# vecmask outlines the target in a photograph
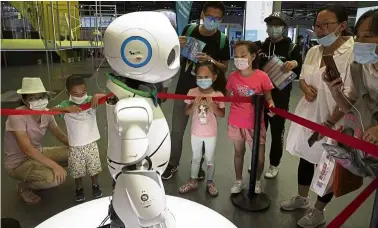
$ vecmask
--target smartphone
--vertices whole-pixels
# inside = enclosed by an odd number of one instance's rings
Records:
[[[314,132],[309,138],[308,141],[309,147],[312,147],[314,143],[318,141],[319,137],[320,136],[318,132]]]
[[[340,74],[338,70],[332,55],[323,55],[323,60],[325,64],[326,68],[326,71],[329,81],[333,81],[340,77]]]

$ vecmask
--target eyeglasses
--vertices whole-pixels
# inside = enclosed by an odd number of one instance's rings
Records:
[[[221,21],[221,18],[210,16],[212,15],[207,15],[204,17],[212,21],[219,22]]]
[[[312,27],[314,28],[319,29],[328,29],[329,25],[336,24],[340,23],[338,22],[326,22],[328,23],[316,24]]]

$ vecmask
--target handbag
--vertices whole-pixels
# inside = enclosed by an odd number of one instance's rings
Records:
[[[335,167],[334,174],[334,179],[332,189],[333,194],[334,193],[335,198],[345,195],[358,189],[363,185],[363,178],[354,174],[344,167],[338,163],[337,162]]]

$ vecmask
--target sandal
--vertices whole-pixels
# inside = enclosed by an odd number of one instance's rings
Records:
[[[179,193],[183,194],[197,189],[198,187],[198,182],[197,182],[194,184],[189,181],[189,182],[179,188]]]
[[[214,183],[211,183],[207,185],[207,191],[210,195],[216,197],[214,196],[218,196],[219,192],[218,192],[217,188],[216,188]]]
[[[26,188],[19,187],[18,189],[18,193],[23,201],[27,204],[32,205],[40,203],[41,199],[42,198],[32,192],[30,189],[26,189]]]

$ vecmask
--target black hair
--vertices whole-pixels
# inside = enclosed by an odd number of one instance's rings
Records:
[[[320,12],[324,11],[328,11],[334,13],[339,23],[346,22],[348,22],[348,13],[347,8],[342,5],[338,4],[334,5],[327,5],[317,11],[314,21],[314,25],[316,23],[317,17]],[[351,35],[350,34],[347,30],[349,28],[344,29],[341,34],[343,36]]]
[[[207,3],[206,1],[203,7],[203,10],[201,11],[206,12],[208,8],[214,8],[218,9],[222,11],[222,17],[224,16],[225,12],[225,8],[226,8],[224,3],[221,1],[208,1]]]
[[[237,41],[235,45],[235,50],[236,48],[236,47],[245,45],[247,47],[248,51],[251,55],[255,54],[256,56],[252,63],[252,69],[258,69],[259,67],[259,56],[258,54],[259,48],[254,42],[250,41]]]
[[[370,10],[366,12],[362,15],[361,16],[358,20],[355,26],[354,30],[354,34],[356,35],[358,30],[360,26],[366,19],[371,18],[372,18],[369,30],[373,33],[371,34],[378,35],[378,9],[373,9],[375,10]]]
[[[201,61],[196,64],[196,67],[195,72],[197,73],[200,67],[207,67],[212,73],[217,75],[216,79],[213,83],[212,88],[216,91],[222,92],[223,94],[226,92],[225,90],[227,82],[225,76],[224,72],[220,71],[216,66],[215,64],[210,61]]]
[[[71,75],[73,76],[69,76],[66,80],[66,88],[68,92],[72,89],[72,87],[80,85],[86,85],[85,80],[83,77],[76,75]]]

